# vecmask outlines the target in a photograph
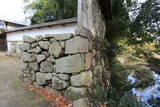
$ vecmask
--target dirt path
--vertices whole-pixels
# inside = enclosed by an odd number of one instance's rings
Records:
[[[17,77],[18,73],[20,70],[20,60],[15,58],[6,57],[4,56],[0,56],[0,107],[50,107],[52,106],[48,103],[50,102],[45,101],[44,98],[41,98],[35,99],[36,97],[37,96],[33,93],[25,89],[23,84]]]

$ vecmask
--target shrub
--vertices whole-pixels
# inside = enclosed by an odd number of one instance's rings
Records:
[[[123,96],[120,100],[118,106],[115,107],[142,107],[142,106],[137,100],[135,96],[134,98],[134,96],[130,94],[127,94]]]

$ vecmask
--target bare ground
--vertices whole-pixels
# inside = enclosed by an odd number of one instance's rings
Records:
[[[15,58],[8,57],[4,56],[0,56],[0,107],[51,107],[51,104],[48,102],[44,100],[46,99],[39,97],[41,98],[36,99],[36,94],[29,91],[25,89],[23,84],[18,78],[18,72],[20,72],[20,68],[21,64],[19,59]]]

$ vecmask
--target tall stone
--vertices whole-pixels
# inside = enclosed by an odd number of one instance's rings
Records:
[[[98,1],[100,0],[78,0],[78,29],[84,28],[89,30],[92,31],[93,36],[97,36],[101,38],[104,38],[106,31],[105,25],[105,21],[101,11],[101,6],[100,8]]]
[[[63,51],[61,46],[59,42],[54,42],[50,45],[49,50],[49,52],[50,54],[55,56],[56,58],[60,56],[62,52]]]

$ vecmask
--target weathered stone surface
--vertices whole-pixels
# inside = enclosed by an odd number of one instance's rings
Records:
[[[28,43],[32,43],[36,41],[37,40],[29,36],[24,36],[23,39],[23,41]]]
[[[26,70],[28,67],[28,63],[23,62],[21,66],[22,71],[23,70]]]
[[[37,47],[33,49],[33,52],[38,53],[40,53],[42,51],[40,47],[39,46],[35,46]]]
[[[36,73],[36,81],[38,85],[46,85],[47,82],[46,81],[45,73]]]
[[[49,72],[47,73],[51,72],[54,72],[54,67],[52,63],[46,62],[42,62],[40,65],[40,72]]]
[[[29,48],[30,50],[30,44],[28,43],[23,43],[21,49],[24,51],[28,50]]]
[[[57,40],[62,40],[60,41],[65,40],[66,40],[74,36],[73,34],[48,34],[44,36],[47,38],[53,38],[53,37]]]
[[[57,77],[58,79],[58,74],[56,73],[52,73],[53,78],[54,77]]]
[[[55,64],[55,60],[56,61],[53,56],[51,56],[47,58],[47,62],[54,64]]]
[[[27,53],[28,52],[23,52],[22,55],[22,60],[25,61],[30,61],[31,62],[36,60],[36,55]]]
[[[62,51],[62,49],[59,42],[54,42],[50,45],[49,50],[49,52],[50,54],[56,56],[54,57],[59,57],[61,55]]]
[[[65,92],[65,97],[69,99],[73,100],[86,96],[87,92],[87,89],[83,87],[80,88],[71,86],[71,87],[68,88]]]
[[[92,53],[88,53],[86,54],[85,55],[85,69],[87,70],[91,68],[92,61],[92,57],[93,57]]]
[[[69,82],[61,80],[55,77],[53,77],[52,80],[52,87],[56,89],[64,89],[68,87],[69,87]]]
[[[50,42],[48,41],[40,41],[39,44],[40,47],[47,50],[49,49]]]
[[[103,14],[101,13],[104,13],[100,11],[102,11],[100,5],[99,0],[79,0],[78,3],[78,26],[77,28],[83,27],[92,31],[94,37],[99,36],[97,37],[104,38],[106,33],[105,19]]]
[[[39,67],[37,62],[34,62],[29,65],[29,66],[32,70],[37,71],[39,71]]]
[[[92,85],[92,81],[93,75],[91,71],[85,71],[87,72],[82,72],[82,73],[71,77],[71,84],[74,86],[91,86]]]
[[[52,80],[52,73],[45,73],[45,80]]]
[[[32,83],[36,81],[36,73],[33,71],[31,71],[31,81]]]
[[[43,36],[42,35],[38,35],[35,37],[37,41],[43,40]]]
[[[62,80],[69,80],[70,79],[70,75],[64,74],[58,74],[59,78]]]
[[[92,32],[89,30],[83,27],[79,28],[81,27],[77,28],[75,31],[75,34],[81,36],[86,37],[91,40],[93,36],[92,37]]]
[[[47,57],[49,57],[49,55],[48,51],[42,51],[44,52],[40,52]]]
[[[27,77],[27,82],[32,83],[36,81],[36,76],[35,72],[29,69],[25,71],[26,76],[25,74],[24,77]]]
[[[37,55],[37,61],[38,63],[45,60],[46,58],[46,56],[41,54],[42,55]]]
[[[78,36],[76,37],[75,37],[71,39],[66,41],[65,50],[65,54],[69,54],[80,53],[84,53],[88,52],[89,48],[89,41],[85,38]]]
[[[83,98],[79,99],[73,102],[73,107],[91,107],[89,106],[89,102],[88,98]]]
[[[65,48],[65,41],[61,41],[60,44],[61,48]]]
[[[74,55],[62,58],[56,60],[55,69],[56,67],[56,72],[63,73],[77,73],[83,70],[84,70],[85,65],[84,62],[84,55],[82,54],[76,54],[78,55]]]
[[[39,44],[37,43],[32,43],[31,46],[33,48],[34,48]]]

